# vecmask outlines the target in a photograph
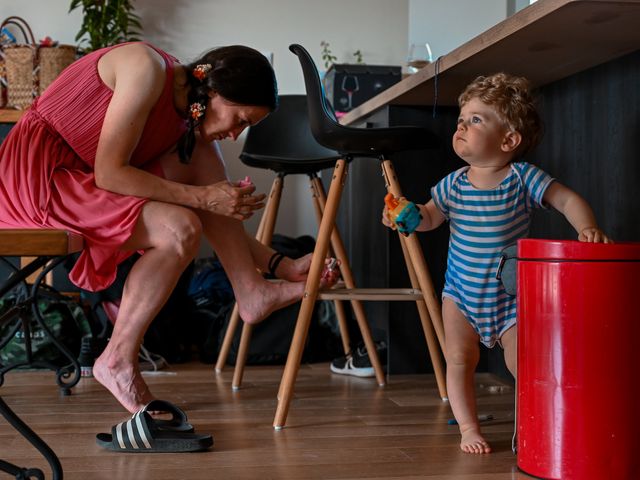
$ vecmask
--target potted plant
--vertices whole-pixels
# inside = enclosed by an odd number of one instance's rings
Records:
[[[137,41],[142,28],[139,16],[134,13],[134,8],[130,0],[71,0],[69,12],[81,7],[83,12],[83,20],[80,30],[74,39],[79,42],[79,48],[86,53],[108,46],[128,41]]]

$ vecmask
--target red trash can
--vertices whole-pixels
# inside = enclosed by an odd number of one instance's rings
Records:
[[[574,241],[558,241],[523,239],[518,242],[517,278],[518,333],[517,402],[517,462],[520,469],[531,475],[547,479],[570,480],[640,480],[640,304],[640,243],[593,244]]]

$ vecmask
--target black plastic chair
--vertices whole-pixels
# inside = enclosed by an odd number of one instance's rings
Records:
[[[273,426],[279,430],[285,423],[309,327],[314,304],[317,298],[334,298],[384,301],[395,300],[407,300],[416,301],[441,397],[446,400],[446,391],[444,369],[440,350],[444,351],[444,332],[442,323],[440,303],[435,293],[418,239],[413,233],[407,237],[399,236],[412,285],[412,289],[346,289],[340,292],[333,290],[327,293],[318,291],[320,278],[341,197],[348,162],[360,157],[369,157],[379,159],[388,192],[400,198],[402,193],[391,162],[387,156],[402,151],[433,148],[440,145],[440,139],[426,129],[415,126],[365,129],[349,127],[339,124],[333,116],[326,100],[316,67],[310,55],[302,46],[295,44],[288,47],[299,58],[305,81],[311,131],[318,143],[340,153],[341,158],[336,162],[320,227],[295,331],[278,395],[278,406]],[[378,362],[374,345],[364,340],[373,365]],[[384,379],[378,383],[384,384]]]
[[[340,156],[336,151],[328,149],[317,143],[310,130],[306,95],[282,95],[279,99],[279,106],[277,110],[255,126],[249,128],[240,158],[245,164],[252,167],[273,170],[276,174],[256,235],[257,240],[267,245],[271,243],[284,184],[285,175],[306,174],[309,178],[312,197],[319,225],[326,200],[326,194],[317,173],[322,170],[333,168]],[[242,324],[242,334],[237,356],[232,386],[234,390],[240,388],[253,327],[248,324]],[[344,246],[337,229],[333,234],[331,241],[333,254],[340,260],[340,272],[346,286],[354,288],[353,277]],[[220,372],[224,368],[239,322],[237,306],[233,310],[216,364],[216,371]],[[344,351],[348,352],[350,343],[344,306],[340,300],[335,300],[336,313],[338,318]],[[351,304],[363,337],[369,341],[373,342],[363,307],[358,300],[352,300]],[[381,366],[379,374],[383,378]]]

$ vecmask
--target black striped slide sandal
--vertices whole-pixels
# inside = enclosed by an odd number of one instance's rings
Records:
[[[135,453],[169,453],[192,452],[207,450],[213,445],[213,437],[209,435],[201,435],[188,431],[181,431],[178,425],[178,429],[168,428],[172,423],[166,420],[158,422],[150,415],[148,411],[167,411],[168,402],[164,402],[164,408],[156,408],[161,405],[152,406],[153,402],[134,414],[131,418],[112,427],[111,433],[98,433],[95,440],[99,446],[112,451]],[[178,407],[168,404],[177,411],[181,411]],[[186,414],[183,419],[186,423]]]

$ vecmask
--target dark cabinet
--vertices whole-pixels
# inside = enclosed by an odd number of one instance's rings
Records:
[[[545,86],[538,90],[540,112],[545,124],[545,134],[541,144],[526,160],[539,166],[587,199],[593,208],[601,227],[616,240],[640,241],[640,197],[635,193],[640,182],[640,84],[640,51]],[[352,162],[337,222],[350,255],[358,285],[405,287],[409,284],[397,235],[379,224],[385,191],[379,163],[375,160],[361,158]],[[412,200],[425,203],[430,197],[430,188],[446,174],[463,165],[452,150],[451,141],[458,114],[457,107],[385,106],[368,117],[358,127],[374,126],[378,127],[413,124],[426,126],[443,138],[438,150],[402,153],[392,158],[405,195]],[[375,334],[389,341],[389,373],[414,373],[432,371],[415,304],[405,302],[364,304]],[[446,224],[437,230],[419,235],[437,293],[442,290],[448,243],[448,228]],[[532,221],[531,236],[541,238],[576,239],[575,231],[558,212],[536,211]],[[507,376],[502,359],[502,351],[498,348],[483,352],[479,369]]]

